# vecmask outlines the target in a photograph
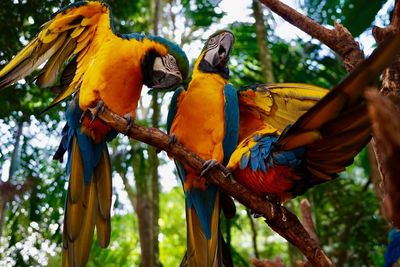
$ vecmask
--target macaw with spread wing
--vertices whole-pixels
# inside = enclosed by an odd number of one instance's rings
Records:
[[[261,196],[268,196],[279,202],[285,201],[305,192],[309,188],[315,185],[332,179],[347,166],[352,163],[353,159],[368,142],[371,137],[371,127],[364,101],[363,94],[372,80],[382,72],[392,61],[400,47],[400,33],[378,47],[370,57],[362,63],[338,85],[312,107],[304,108],[304,100],[315,102],[326,93],[320,89],[304,90],[296,88],[277,88],[265,86],[256,86],[239,91],[240,118],[240,130],[239,145],[233,153],[227,167],[231,170],[236,181]]]
[[[188,61],[184,52],[175,44],[161,37],[136,34],[118,34],[114,32],[110,8],[104,2],[91,1],[71,4],[53,15],[51,20],[43,25],[39,34],[0,71],[0,88],[7,86],[23,78],[45,63],[37,77],[36,82],[40,87],[55,87],[60,93],[53,101],[49,108],[74,94],[73,99],[66,112],[67,124],[64,129],[61,145],[53,158],[62,160],[63,154],[68,151],[67,173],[70,177],[65,209],[63,240],[63,266],[84,266],[87,262],[95,228],[97,232],[98,242],[101,247],[107,247],[110,241],[110,215],[112,190],[111,179],[111,167],[106,142],[118,134],[95,116],[88,115],[88,108],[100,109],[104,105],[114,112],[133,120],[143,84],[153,88],[168,89],[176,87],[188,75]]]
[[[234,88],[227,83],[229,72],[227,65],[234,38],[231,32],[225,31],[219,31],[209,37],[204,48],[195,63],[191,80],[186,91],[180,88],[174,93],[170,107],[167,124],[169,134],[207,161],[202,174],[198,174],[188,166],[176,161],[178,173],[184,187],[186,203],[187,237],[187,251],[181,266],[222,266],[222,260],[225,266],[232,266],[228,255],[221,255],[229,252],[223,249],[224,245],[219,227],[220,206],[227,213],[224,207],[232,207],[232,203],[228,203],[230,199],[220,194],[216,186],[206,183],[203,175],[206,170],[217,162],[227,164],[230,156],[237,144],[238,136],[239,114],[237,94]]]

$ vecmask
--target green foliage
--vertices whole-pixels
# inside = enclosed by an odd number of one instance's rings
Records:
[[[53,139],[56,138],[52,130],[52,123],[46,126],[33,119],[30,124],[23,127],[23,135],[21,141],[20,151],[14,159],[16,164],[16,170],[9,179],[15,184],[26,184],[28,189],[27,193],[19,196],[9,203],[6,215],[6,222],[3,230],[3,234],[6,238],[7,246],[2,253],[0,249],[0,265],[10,261],[19,266],[43,265],[46,261],[46,256],[49,256],[50,251],[46,252],[46,247],[54,247],[60,244],[61,238],[60,219],[63,213],[62,208],[64,203],[65,187],[65,170],[57,163],[50,160],[56,147],[48,141],[47,144],[38,145],[39,140],[43,140],[47,136]],[[5,157],[0,157],[0,166],[4,164],[6,159],[10,159],[13,151],[12,146],[16,141],[12,138],[4,140],[0,143],[0,149]],[[36,250],[28,250],[31,245]],[[7,127],[3,123],[1,127]]]
[[[149,33],[151,29],[151,25],[149,22],[151,18],[151,13],[149,12],[151,3],[151,1],[141,0],[134,1],[128,0],[110,0],[106,2],[110,5],[112,10],[113,20],[115,28],[118,33],[128,33],[135,32],[142,33],[140,32]]]
[[[248,259],[255,258],[255,253],[253,247],[250,222],[245,207],[238,203],[236,204],[237,212],[235,217],[232,221],[231,235],[232,239],[233,259],[236,266],[251,266]],[[258,233],[257,244],[260,258],[267,259],[273,258],[277,255],[281,255],[284,260],[287,260],[287,246],[286,241],[277,234],[272,231],[264,221],[262,217],[258,219],[254,219],[255,227]]]
[[[330,88],[339,82],[346,74],[342,62],[331,53],[323,49],[319,44],[311,42],[306,43],[300,39],[292,41],[289,43],[276,37],[272,37],[268,40],[272,56],[273,73],[277,82],[290,82],[309,83],[321,86],[326,88]],[[234,23],[230,28],[235,35],[235,47],[233,51],[230,68],[231,72],[230,82],[237,86],[243,86],[260,83],[261,79],[261,67],[258,58],[258,52],[257,43],[254,41],[256,37],[255,32],[255,25],[248,23]]]
[[[182,0],[181,2],[184,8],[184,13],[187,17],[191,18],[191,24],[187,26],[192,26],[196,28],[202,28],[210,26],[213,23],[218,22],[218,20],[222,18],[224,14],[221,10],[217,10],[215,4],[213,4],[213,1],[203,0]]]
[[[354,164],[350,167],[335,180],[318,186],[306,194],[312,201],[316,218],[317,230],[322,244],[327,252],[334,251],[331,256],[336,262],[339,267],[345,263],[351,266],[372,266],[377,262],[382,261],[384,251],[386,243],[386,235],[389,227],[379,213],[379,204],[373,187],[370,183],[365,171],[362,167],[362,163],[364,150],[356,159]]]
[[[320,23],[329,25],[333,25],[335,20],[339,22],[349,29],[353,36],[357,36],[370,27],[377,13],[386,1],[382,0],[367,1],[363,0],[311,0],[298,0],[311,18]]]
[[[160,230],[160,234],[159,238],[160,244],[160,259],[164,267],[165,266],[179,266],[186,251],[186,232],[185,209],[185,203],[182,189],[180,186],[174,188],[168,192],[163,192],[160,196],[160,214],[161,216],[159,220]]]

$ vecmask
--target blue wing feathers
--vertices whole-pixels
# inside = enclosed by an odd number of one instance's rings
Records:
[[[240,162],[240,169],[245,169],[250,163],[250,167],[254,172],[261,169],[264,174],[267,170],[266,165],[267,162],[269,167],[273,167],[275,164],[280,165],[284,165],[289,166],[295,169],[299,169],[303,165],[302,158],[304,154],[304,148],[299,148],[294,150],[277,152],[272,153],[274,149],[274,145],[279,139],[275,136],[268,135],[264,136],[255,135],[252,139],[258,143],[250,149],[250,156],[243,155]]]
[[[224,155],[223,163],[225,166],[228,162],[231,155],[235,149],[237,145],[238,141],[239,125],[239,108],[238,97],[237,92],[233,86],[229,84],[224,86],[225,103],[225,107],[224,111],[225,115],[225,125],[226,133],[223,141],[223,145]]]
[[[170,133],[170,129],[172,125],[174,119],[176,115],[178,107],[178,99],[181,93],[185,91],[184,90],[183,88],[180,88],[176,89],[172,97],[169,108],[167,119],[167,131],[168,135]]]
[[[250,157],[249,157],[244,154],[245,155],[242,155],[240,162],[240,169],[242,170],[246,168],[248,164]]]
[[[75,97],[71,102],[66,112],[66,118],[68,127],[67,140],[68,159],[67,166],[67,174],[69,175],[71,166],[70,162],[71,162],[72,141],[74,136],[77,136],[77,140],[82,157],[82,162],[84,170],[84,178],[85,184],[91,183],[90,182],[94,168],[98,165],[103,151],[106,147],[106,140],[98,144],[94,144],[88,136],[81,132],[81,119],[82,111],[79,107],[78,103],[80,98]],[[115,137],[116,133],[112,132],[107,138]]]

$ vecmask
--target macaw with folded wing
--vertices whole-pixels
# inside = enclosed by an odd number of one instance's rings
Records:
[[[371,137],[371,127],[364,100],[363,94],[372,80],[382,72],[391,62],[399,49],[400,43],[400,35],[396,35],[377,48],[372,55],[347,76],[344,80],[308,110],[303,108],[304,100],[314,102],[325,94],[324,90],[316,89],[304,91],[295,87],[282,89],[265,86],[255,86],[241,90],[239,94],[240,116],[240,130],[239,145],[233,153],[227,166],[231,170],[236,181],[261,196],[266,196],[278,202],[282,202],[303,193],[309,188],[317,184],[331,180],[352,163],[354,158],[369,141]],[[313,90],[317,98],[313,100]]]
[[[230,31],[219,31],[209,37],[200,55],[195,63],[191,80],[186,91],[182,89],[178,89],[173,96],[170,107],[167,124],[168,131],[174,138],[206,160],[203,172],[200,174],[179,162],[176,162],[178,173],[184,188],[186,203],[187,237],[187,251],[181,266],[222,266],[223,259],[225,266],[232,266],[228,255],[221,255],[230,252],[222,251],[224,246],[219,227],[220,205],[226,214],[224,207],[232,207],[229,199],[222,195],[214,185],[207,184],[203,176],[207,169],[216,163],[227,164],[230,156],[237,144],[238,136],[239,114],[237,94],[234,88],[227,83],[229,72],[227,65],[234,38]]]
[[[147,36],[139,34],[117,34],[114,30],[110,8],[105,3],[94,1],[89,2],[83,1],[69,5],[54,14],[50,20],[43,25],[39,34],[0,71],[0,88],[5,87],[25,77],[44,64],[35,81],[41,87],[55,87],[61,93],[51,102],[50,108],[73,94],[73,99],[66,112],[67,123],[63,131],[63,138],[54,158],[62,160],[64,152],[68,150],[67,172],[70,178],[65,208],[63,239],[63,266],[84,266],[87,262],[95,228],[97,232],[98,242],[101,247],[107,247],[110,241],[110,215],[112,190],[111,177],[111,167],[106,142],[115,137],[117,133],[99,119],[87,112],[89,108],[100,109],[104,105],[114,112],[133,120],[143,84],[151,88],[172,89],[188,76],[188,61],[186,55],[176,44],[157,36]]]

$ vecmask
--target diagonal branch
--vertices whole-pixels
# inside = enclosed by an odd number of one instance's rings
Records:
[[[361,62],[362,62],[365,56],[358,44],[354,39],[350,32],[343,26],[336,22],[333,29],[328,29],[304,15],[300,13],[291,7],[277,0],[259,0],[274,12],[290,23],[326,45],[334,51],[341,57],[348,72],[350,71]]]
[[[227,178],[231,173],[222,166],[218,166],[208,172],[208,181],[218,186],[219,188],[235,198],[244,205],[253,210],[254,212],[263,216],[270,227],[282,236],[299,248],[311,263],[315,266],[333,266],[331,262],[316,242],[310,236],[301,224],[296,216],[281,205],[274,204],[263,198],[259,197],[231,179]],[[178,143],[170,144],[170,137],[160,130],[155,128],[148,128],[138,125],[134,125],[129,131],[127,135],[130,137],[156,147],[165,151],[171,156],[185,164],[200,172],[204,160]],[[125,132],[128,125],[125,119],[111,112],[106,108],[104,111],[99,113],[98,117],[119,132]]]

